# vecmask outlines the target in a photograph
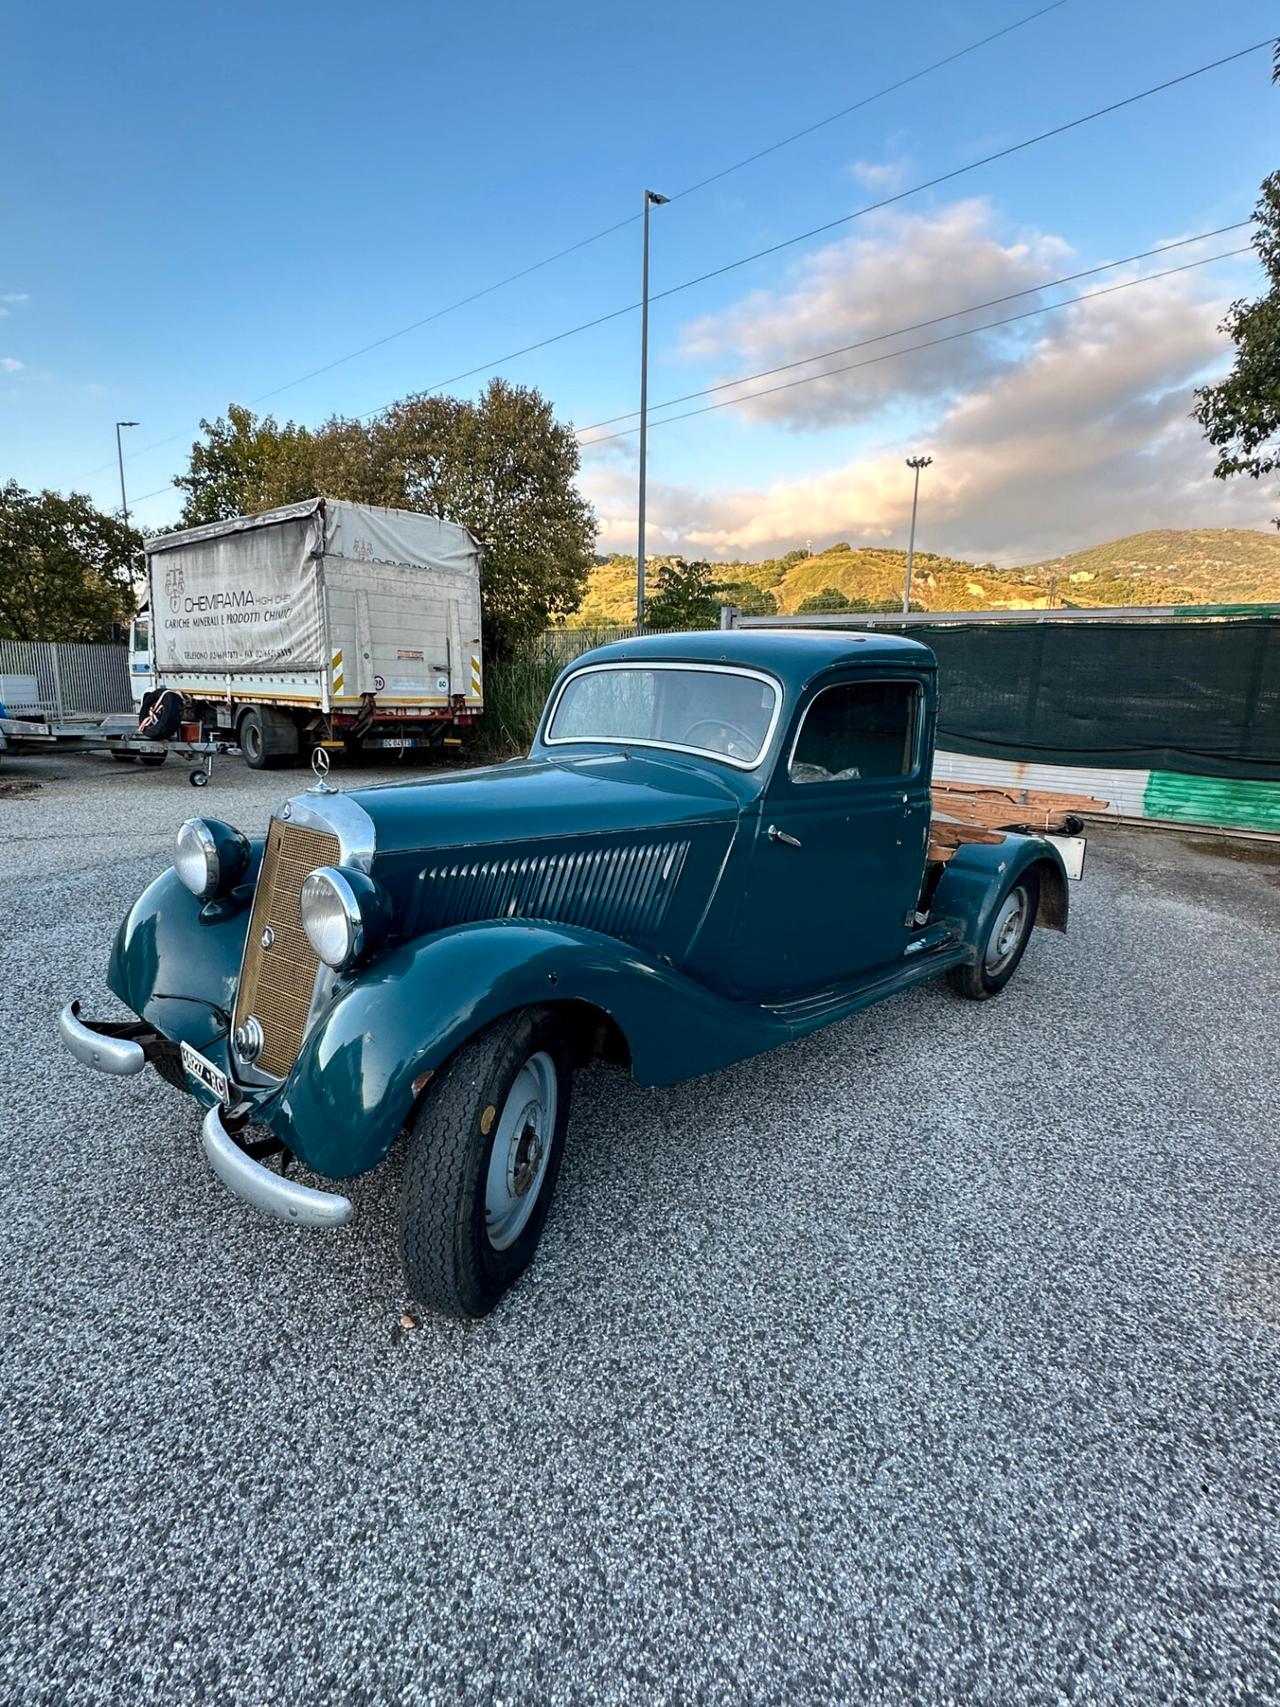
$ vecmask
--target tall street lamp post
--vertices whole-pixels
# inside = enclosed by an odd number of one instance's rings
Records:
[[[649,235],[651,206],[665,205],[671,199],[646,188],[643,203],[643,239],[642,294],[638,507],[638,535],[636,581],[636,626],[642,629],[644,618],[645,565],[646,560],[645,527],[647,446],[647,384],[649,293]]]
[[[115,424],[121,497],[121,508],[124,525],[128,528],[129,522],[129,514],[126,491],[122,449],[121,434],[121,429],[134,427],[139,424],[134,421],[119,421]]]
[[[914,470],[914,488],[908,550],[906,562],[902,603],[902,611],[904,615],[909,613],[913,570],[914,548],[921,469],[931,466],[933,459],[927,456],[919,456],[906,459],[906,466]]]

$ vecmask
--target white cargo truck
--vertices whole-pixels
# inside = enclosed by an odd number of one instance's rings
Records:
[[[179,691],[194,722],[236,738],[251,768],[289,764],[319,745],[356,752],[365,747],[402,748],[452,743],[483,709],[481,663],[480,544],[467,529],[425,514],[318,498],[293,505],[153,538],[146,545],[149,604],[133,625],[131,671],[135,700],[158,685]]]

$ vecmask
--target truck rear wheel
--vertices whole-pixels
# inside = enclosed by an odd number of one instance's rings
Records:
[[[407,1289],[412,1297],[444,1315],[475,1318],[489,1312],[532,1263],[559,1172],[570,1102],[572,1062],[564,1029],[551,1009],[532,1007],[508,1016],[474,1037],[444,1067],[425,1095],[411,1130],[402,1199],[401,1248]]]
[[[268,707],[251,706],[242,713],[238,727],[238,736],[241,750],[249,767],[256,770],[287,765],[296,759],[299,749],[298,728],[291,718]]]
[[[1003,894],[998,902],[976,963],[954,968],[947,974],[951,989],[970,1000],[986,1000],[998,994],[1011,979],[1027,947],[1038,910],[1040,885],[1038,873],[1032,868],[1022,873]]]

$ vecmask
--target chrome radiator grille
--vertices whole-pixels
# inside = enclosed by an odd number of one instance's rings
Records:
[[[235,1011],[236,1025],[255,1014],[263,1029],[264,1045],[254,1065],[281,1078],[291,1071],[301,1047],[320,963],[301,925],[299,902],[301,887],[307,875],[319,866],[337,864],[341,854],[337,836],[271,819],[251,913]],[[270,932],[270,948],[262,947],[265,933]]]
[[[652,940],[659,933],[689,851],[687,840],[500,858],[448,861],[426,867],[420,874],[414,921],[415,931],[430,931],[465,922],[511,918],[549,921],[578,926],[634,942]]]

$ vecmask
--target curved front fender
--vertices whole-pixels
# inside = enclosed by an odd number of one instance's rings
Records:
[[[1042,876],[1042,891],[1049,889],[1039,922],[1065,931],[1067,922],[1067,882],[1065,868],[1058,850],[1041,838],[1009,833],[1000,844],[963,843],[947,863],[933,897],[930,912],[930,922],[945,924],[976,956],[988,933],[998,901],[1008,886],[1029,867],[1039,864],[1049,868]]]
[[[203,903],[187,890],[171,867],[154,880],[131,907],[118,931],[108,967],[107,985],[135,1013],[174,1041],[185,1041],[222,1062],[229,1016],[233,1008],[261,843],[254,845],[251,863],[234,897]]]
[[[613,939],[571,927],[508,922],[473,924],[414,941],[388,954],[336,994],[333,1005],[310,1033],[271,1124],[288,1123],[290,1147],[315,1171],[339,1179],[370,1169],[386,1154],[413,1111],[415,1082],[439,1067],[473,1034],[506,1013],[525,1006],[570,1001],[588,1003],[613,1017],[628,1042],[636,1081],[647,1084],[671,1083],[714,1070],[787,1040],[793,1033],[783,1021],[756,1008],[727,1001],[657,961],[651,960]]]

